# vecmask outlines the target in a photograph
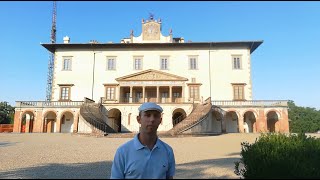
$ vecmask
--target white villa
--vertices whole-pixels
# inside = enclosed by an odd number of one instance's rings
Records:
[[[14,132],[67,133],[102,133],[139,132],[139,125],[136,120],[138,109],[142,102],[156,102],[164,108],[163,119],[158,131],[172,135],[183,134],[225,133],[276,132],[289,132],[287,101],[277,100],[253,100],[251,74],[251,55],[264,41],[212,42],[185,42],[183,37],[175,38],[170,30],[167,36],[163,35],[161,29],[162,22],[151,17],[147,20],[142,20],[142,33],[136,37],[132,30],[130,37],[121,39],[120,43],[100,43],[94,40],[87,43],[71,43],[70,37],[65,37],[62,44],[42,44],[43,47],[54,54],[54,62],[51,101],[16,101],[14,125]]]

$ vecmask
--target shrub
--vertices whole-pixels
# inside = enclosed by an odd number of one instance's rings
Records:
[[[235,162],[235,174],[244,178],[295,178],[320,178],[320,139],[311,136],[307,137],[304,133],[287,135],[283,134],[274,134],[271,133],[267,134],[262,134],[259,139],[252,144],[245,142],[241,142],[241,156],[240,161]],[[243,169],[239,167],[243,165]]]

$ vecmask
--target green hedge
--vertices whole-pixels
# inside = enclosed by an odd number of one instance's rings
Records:
[[[274,134],[270,133],[268,134],[263,134],[252,144],[245,142],[241,142],[241,156],[240,161],[235,162],[235,174],[243,178],[284,178],[320,178],[320,139],[311,136],[307,137],[304,133],[287,135],[283,134]]]

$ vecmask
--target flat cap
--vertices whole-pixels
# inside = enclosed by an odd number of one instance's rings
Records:
[[[138,112],[143,112],[153,110],[157,111],[161,113],[163,112],[163,109],[157,104],[153,102],[148,102],[144,103],[140,106],[138,110],[140,111]]]

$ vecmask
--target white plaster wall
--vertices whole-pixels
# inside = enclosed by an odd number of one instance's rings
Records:
[[[191,83],[191,78],[196,78],[197,83],[202,83],[200,90],[200,99],[202,95],[204,100],[211,95],[213,100],[233,100],[233,89],[231,83],[246,83],[245,90],[245,98],[249,100],[251,89],[249,88],[250,80],[248,62],[249,58],[247,54],[247,49],[236,49],[211,51],[210,57],[211,75],[211,92],[210,94],[209,69],[209,50],[185,50],[181,49],[167,50],[159,50],[155,49],[149,50],[145,49],[137,50],[129,50],[127,51],[118,49],[108,50],[96,49],[102,53],[96,53],[95,57],[94,100],[97,102],[100,98],[105,96],[105,89],[103,84],[108,83],[119,83],[114,79],[130,74],[140,72],[140,70],[134,70],[133,61],[133,56],[143,56],[142,70],[153,69],[160,70],[160,56],[169,56],[169,70],[162,70],[165,72],[188,78],[188,83]],[[58,49],[56,55],[53,91],[53,100],[58,100],[60,95],[60,87],[56,84],[75,84],[71,89],[71,100],[76,101],[81,101],[85,97],[91,98],[92,93],[93,71],[93,51],[83,51],[78,50],[68,51],[62,51]],[[242,54],[242,70],[232,70],[232,54]],[[72,71],[62,71],[63,56],[72,56]],[[198,55],[198,70],[189,70],[189,64],[188,55]],[[117,56],[116,70],[107,70],[107,56]],[[189,90],[186,85],[184,89],[185,99],[188,100]]]
[[[190,129],[182,133],[185,133],[183,134],[196,133],[221,133],[221,122],[216,120],[216,119],[211,112],[210,112],[208,116],[201,122]]]
[[[140,127],[139,124],[136,119],[139,113],[138,110],[140,104],[132,104],[131,106],[125,105],[105,105],[105,106],[108,111],[115,108],[120,110],[121,114],[121,126],[122,124],[121,131],[123,132],[130,131],[134,132],[138,132]],[[158,130],[159,131],[165,131],[169,130],[173,127],[172,120],[172,114],[177,107],[169,104],[164,104],[160,106],[163,108],[162,124],[159,125]],[[192,104],[182,104],[182,105],[178,107],[181,108],[185,110],[187,116],[191,113],[192,109]],[[128,124],[128,117],[131,112],[130,119],[130,124]]]
[[[249,58],[247,51],[249,50],[242,48],[244,49],[224,49],[214,50],[210,51],[210,55],[211,63],[210,62],[211,70],[211,75],[212,79],[211,80],[212,91],[211,100],[233,100],[233,88],[231,83],[246,83],[245,90],[245,100],[252,100],[251,92],[250,77],[250,68],[248,64]],[[233,70],[232,63],[232,55],[242,55],[242,70]],[[206,67],[208,67],[208,63],[207,65]]]
[[[84,119],[80,114],[79,118],[78,129],[78,133],[92,133],[92,129],[90,124],[86,121]]]
[[[55,121],[54,120],[52,124],[53,128],[53,132],[57,132],[57,120],[56,120]]]
[[[61,122],[61,133],[71,133],[73,132],[73,128],[74,118],[72,114],[68,113],[66,114],[65,115],[65,120],[63,125]],[[69,121],[66,120],[69,119]]]

